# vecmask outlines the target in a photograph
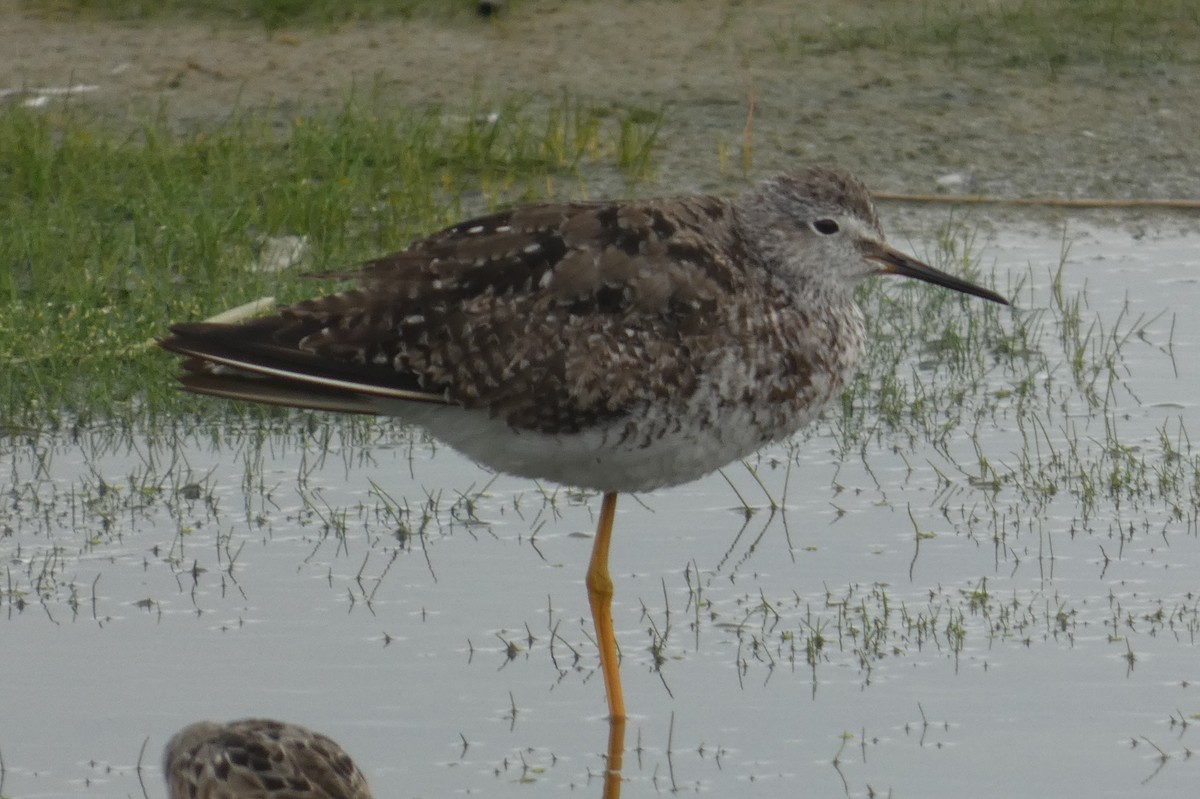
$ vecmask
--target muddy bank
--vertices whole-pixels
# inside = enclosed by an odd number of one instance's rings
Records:
[[[0,5],[0,88],[81,85],[95,87],[75,100],[120,121],[162,108],[181,129],[210,125],[234,108],[270,108],[284,117],[338,104],[352,92],[378,92],[386,101],[417,106],[489,107],[513,96],[557,103],[564,93],[588,103],[666,111],[660,147],[662,188],[720,188],[741,179],[742,140],[750,96],[754,98],[752,175],[768,172],[801,160],[836,161],[852,167],[879,190],[1107,197],[1200,197],[1200,64],[1184,62],[1003,67],[988,62],[863,48],[808,48],[793,3],[769,2],[741,5],[713,0],[685,4],[531,2],[517,4],[495,22],[463,16],[442,20],[396,20],[331,29],[267,32],[256,26],[168,20],[134,23],[30,15],[11,2]]]

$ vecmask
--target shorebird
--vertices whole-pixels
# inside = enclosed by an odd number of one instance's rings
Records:
[[[301,726],[268,719],[245,719],[223,724],[207,721],[194,723],[182,729],[168,742],[163,754],[163,771],[170,799],[372,799],[367,781],[348,754],[332,739]]]
[[[813,420],[850,378],[865,349],[865,324],[853,292],[864,279],[883,273],[906,276],[1006,305],[1003,297],[895,250],[885,242],[870,192],[860,180],[837,168],[811,167],[772,176],[734,199],[700,196],[605,202],[554,202],[529,205],[464,221],[351,271],[325,276],[356,281],[356,287],[283,308],[278,314],[238,324],[176,324],[160,345],[184,356],[183,388],[224,398],[322,410],[391,415],[426,427],[434,436],[494,470],[603,492],[603,501],[586,580],[611,720],[626,719],[610,605],[614,589],[607,563],[617,495],[689,482],[790,435]]]

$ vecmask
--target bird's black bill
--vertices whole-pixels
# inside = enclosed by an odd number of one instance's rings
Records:
[[[883,264],[883,272],[913,278],[1005,305],[1009,304],[1005,298],[992,291],[934,268],[916,259],[899,252],[882,244],[877,251],[869,253],[865,257]]]

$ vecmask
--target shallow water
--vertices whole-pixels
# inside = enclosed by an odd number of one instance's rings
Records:
[[[1131,233],[1075,225],[1061,274],[1062,233],[1003,233],[977,245],[1018,309],[1001,313],[978,364],[959,374],[940,368],[954,353],[925,346],[867,377],[883,393],[898,373],[912,415],[891,426],[870,394],[853,417],[835,408],[805,437],[755,460],[687,486],[620,501],[611,567],[629,721],[625,797],[679,790],[720,795],[911,796],[1177,796],[1194,789],[1200,655],[1200,460],[1186,440],[1197,419],[1196,235]],[[523,795],[578,789],[598,794],[608,727],[582,580],[600,499],[488,473],[412,431],[386,425],[310,426],[305,416],[280,417],[268,429],[190,431],[185,419],[152,431],[84,430],[6,440],[0,453],[0,549],[7,565],[0,606],[0,743],[7,796],[138,796],[136,765],[145,739],[144,775],[151,796],[163,795],[157,758],[169,735],[192,719],[270,716],[313,726],[343,743],[381,796]],[[898,328],[874,315],[879,351],[924,331],[914,313]]]

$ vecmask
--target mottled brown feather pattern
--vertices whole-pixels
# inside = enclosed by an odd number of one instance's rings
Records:
[[[171,799],[370,799],[371,795],[365,778],[346,752],[328,737],[299,726],[267,719],[247,719],[224,724],[200,722],[188,726],[175,735],[165,748],[163,769]]]
[[[239,325],[179,324],[161,345],[186,356],[184,387],[218,396],[331,410],[409,414],[463,451],[498,469],[605,490],[640,490],[692,479],[797,430],[840,390],[864,351],[865,326],[852,297],[855,284],[880,271],[905,275],[1003,302],[999,296],[931,268],[886,246],[869,192],[859,180],[841,170],[815,167],[775,176],[732,200],[709,196],[588,203],[539,203],[464,221],[336,277],[357,281],[352,289],[286,307],[276,316]],[[482,412],[471,419],[449,414],[434,418],[410,404],[415,400]]]
[[[337,276],[358,278],[360,288],[296,304],[275,317],[242,325],[237,334],[260,358],[296,360],[308,369],[371,381],[386,381],[470,408],[487,408],[515,428],[554,433],[574,432],[672,392],[687,392],[697,381],[695,353],[711,350],[734,329],[754,347],[764,341],[752,302],[772,300],[746,280],[741,242],[735,234],[730,202],[721,198],[699,197],[634,203],[577,203],[545,204],[495,214],[448,228],[400,252],[368,263],[361,271]],[[176,326],[176,336],[203,334],[201,325]],[[774,393],[779,396],[789,392],[788,380],[775,380]],[[799,391],[807,370],[800,368],[790,392]],[[201,361],[189,360],[184,368],[203,371]],[[648,372],[662,378],[647,382]]]

